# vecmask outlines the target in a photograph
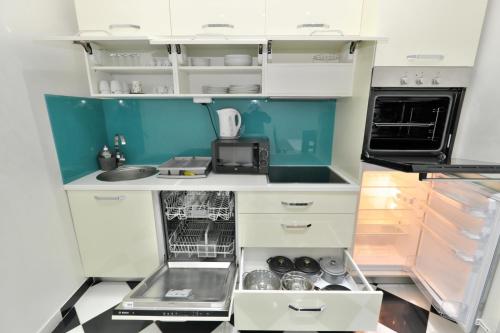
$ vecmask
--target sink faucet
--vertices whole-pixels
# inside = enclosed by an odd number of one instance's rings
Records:
[[[115,134],[114,138],[114,142],[115,156],[117,163],[117,167],[121,166],[125,163],[126,159],[124,155],[120,150],[120,145],[126,145],[126,141],[124,136],[120,134]]]

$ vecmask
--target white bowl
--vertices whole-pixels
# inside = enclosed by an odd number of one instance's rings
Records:
[[[226,55],[224,58],[224,65],[227,66],[251,66],[252,64],[252,57],[249,55]]]

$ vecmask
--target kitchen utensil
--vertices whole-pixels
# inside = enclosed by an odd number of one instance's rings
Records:
[[[305,257],[300,257],[295,259],[294,262],[295,269],[302,272],[306,274],[318,274],[321,270],[320,266],[318,262],[312,258],[303,256]]]
[[[292,261],[288,258],[283,256],[276,256],[267,259],[267,264],[268,262],[269,269],[280,276],[281,276],[286,273],[291,271],[294,269],[294,265]]]
[[[280,290],[280,278],[274,273],[268,270],[253,270],[244,276],[243,287],[247,290]]]
[[[99,83],[99,92],[102,94],[110,94],[111,92],[110,86],[109,82],[105,80],[101,80]]]
[[[207,177],[211,167],[211,157],[174,157],[159,166],[158,168],[160,172],[158,177],[163,178],[202,178]]]
[[[281,279],[281,285],[282,289],[287,290],[295,290],[300,291],[313,290],[314,286],[312,281],[303,273],[298,271],[292,271],[283,275]]]
[[[191,66],[210,66],[211,61],[210,58],[197,57],[195,58],[191,58]]]
[[[235,54],[233,55],[228,55],[224,56],[224,65],[227,66],[251,66],[252,64],[252,57],[249,55]]]
[[[141,81],[132,81],[132,85],[130,93],[131,92],[133,94],[143,94],[142,85]]]
[[[228,92],[228,87],[220,87],[205,85],[206,86],[202,86],[202,92],[208,94],[227,94]]]
[[[321,278],[327,282],[333,284],[339,284],[344,281],[345,275],[346,275],[346,271],[343,260],[335,257],[324,257],[319,259],[319,264],[323,273],[322,272]]]
[[[326,291],[348,291],[352,290],[345,286],[337,284],[330,284],[332,285],[327,285],[327,286],[321,289],[321,290]]]
[[[110,83],[110,85],[111,93],[116,94],[120,94],[122,93],[121,89],[122,89],[121,83],[117,80],[112,80]]]
[[[231,108],[226,108],[224,109],[220,109],[216,111],[218,115],[219,120],[220,138],[225,139],[230,139],[239,137],[239,132],[241,125],[241,116],[239,112],[235,109]]]
[[[260,92],[260,85],[256,84],[251,84],[249,85],[230,85],[229,88],[229,93],[234,94],[255,94]]]

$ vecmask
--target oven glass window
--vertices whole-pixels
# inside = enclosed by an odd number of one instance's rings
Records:
[[[431,97],[423,97],[379,96],[375,100],[373,114],[373,118],[371,132],[370,149],[375,150],[430,151],[435,150],[439,150],[445,145],[445,139],[444,137],[448,123],[452,102],[449,96]]]
[[[252,167],[254,164],[254,152],[253,146],[242,146],[219,146],[219,160],[217,161],[219,165],[229,166]]]

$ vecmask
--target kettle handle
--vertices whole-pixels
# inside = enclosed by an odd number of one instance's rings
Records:
[[[241,116],[239,112],[235,112],[235,114],[234,114],[237,119],[237,122],[235,126],[236,126],[235,131],[235,135],[238,135],[238,133],[240,129],[242,121],[241,120]]]

